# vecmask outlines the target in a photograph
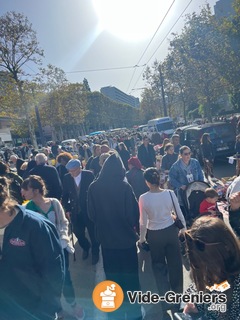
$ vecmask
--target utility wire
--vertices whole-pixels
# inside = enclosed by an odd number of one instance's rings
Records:
[[[74,71],[64,72],[67,73],[77,73],[90,72],[107,71],[112,70],[116,70],[129,69],[143,67],[146,65],[144,64],[142,65],[136,65],[132,66],[120,67],[106,68],[96,69],[92,69],[82,70]]]
[[[165,40],[175,26],[178,22],[189,6],[193,0],[190,0],[186,7],[185,8],[179,16],[178,18],[173,25],[166,35],[157,48],[148,60],[145,65],[147,65],[152,58],[158,50]],[[133,87],[134,88],[138,82],[143,73],[145,69],[145,67],[140,74],[138,78]]]
[[[149,47],[159,30],[164,21],[169,13],[175,1],[176,0],[173,0],[173,1],[167,11],[157,28],[152,37],[150,41],[146,47],[140,58],[137,63],[137,65],[139,64]],[[128,86],[126,91],[127,93],[129,89],[134,76],[136,71],[136,68],[135,68],[131,78]]]
[[[25,65],[25,66],[35,73],[37,71],[33,70],[33,68],[32,68],[26,64]]]

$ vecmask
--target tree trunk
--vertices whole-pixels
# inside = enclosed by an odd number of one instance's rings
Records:
[[[167,111],[166,101],[165,97],[164,84],[164,80],[162,72],[161,65],[159,65],[159,70],[160,80],[161,96],[162,94],[163,109],[164,117],[168,116]]]
[[[53,127],[52,130],[52,141],[56,141],[57,140],[57,136],[55,127]]]
[[[63,130],[61,124],[59,127],[59,140],[61,141],[65,140],[63,138]]]

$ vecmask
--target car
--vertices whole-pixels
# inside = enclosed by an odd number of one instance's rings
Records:
[[[93,136],[105,134],[105,131],[97,131],[89,133],[89,136]]]
[[[201,118],[197,118],[193,120],[192,124],[199,125],[201,125],[203,123],[203,119]]]
[[[76,139],[66,139],[68,140],[64,140],[61,142],[61,146],[65,147],[67,145],[71,145],[72,147],[77,143]]]
[[[222,157],[226,157],[235,154],[235,148],[236,136],[235,131],[233,127],[230,123],[222,122],[217,122],[215,123],[209,123],[201,125],[193,126],[188,126],[182,129],[180,140],[180,144],[189,146],[193,153],[193,157],[197,158],[198,160],[202,162],[202,158],[200,148],[201,138],[204,133],[208,133],[210,135],[210,139],[214,146],[215,150],[215,155],[217,158]]]

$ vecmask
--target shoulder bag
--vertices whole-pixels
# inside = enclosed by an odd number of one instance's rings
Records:
[[[170,191],[169,192],[173,205],[174,209],[174,213],[176,214],[173,214],[174,223],[175,225],[178,229],[182,229],[185,228],[182,222],[178,217],[174,202]]]

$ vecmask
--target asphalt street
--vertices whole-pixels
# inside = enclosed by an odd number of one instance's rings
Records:
[[[98,264],[94,266],[91,265],[91,253],[87,260],[83,261],[81,257],[82,251],[77,242],[75,243],[76,253],[76,262],[71,255],[70,259],[70,266],[72,278],[76,294],[76,298],[78,303],[83,306],[86,314],[85,320],[106,320],[107,318],[106,314],[98,310],[94,305],[92,299],[92,293],[94,288],[97,284],[105,279],[102,262],[101,255]],[[143,292],[150,290],[152,293],[157,292],[155,281],[152,272],[150,254],[149,252],[142,251],[138,253],[139,259],[139,270],[141,289]],[[231,165],[226,159],[218,161],[214,164],[214,174],[217,178],[228,177],[232,177],[235,173],[235,163]],[[144,305],[144,307],[146,314],[145,320],[160,320],[160,314],[159,305]],[[188,287],[191,282],[189,276],[189,272],[186,268],[186,260],[183,264],[184,280],[184,290]],[[62,298],[63,307],[66,311],[65,320],[74,320],[75,318],[71,317],[71,309]],[[225,218],[226,223],[228,223],[228,218],[226,213]]]

